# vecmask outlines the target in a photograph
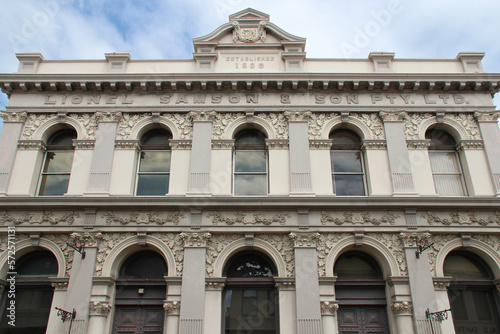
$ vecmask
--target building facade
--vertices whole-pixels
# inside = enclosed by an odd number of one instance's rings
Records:
[[[2,288],[0,332],[5,333],[168,333],[193,334],[248,333],[314,334],[325,333],[500,333],[499,305],[500,267],[500,133],[492,97],[499,90],[500,74],[486,73],[481,66],[482,53],[462,52],[454,59],[398,59],[390,52],[374,52],[366,59],[306,59],[305,39],[289,34],[270,22],[268,15],[249,8],[230,16],[228,22],[206,36],[194,39],[193,59],[135,60],[125,53],[108,53],[105,60],[47,60],[37,53],[20,53],[17,73],[0,75],[0,88],[10,97],[0,138],[0,275]]]

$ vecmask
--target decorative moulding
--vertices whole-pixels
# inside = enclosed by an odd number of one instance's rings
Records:
[[[20,62],[19,64],[18,73],[37,73],[39,64],[44,59],[41,53],[17,53],[16,56]]]
[[[372,60],[374,67],[375,72],[392,72],[392,62],[394,58],[395,54],[396,53],[388,52],[373,52],[369,54],[369,58]]]
[[[111,72],[118,72],[122,73],[126,71],[126,67],[128,62],[131,58],[130,54],[128,53],[119,53],[113,52],[115,53],[106,53],[105,55],[106,59],[108,62],[108,71]]]
[[[480,52],[460,52],[457,56],[457,58],[462,64],[465,73],[482,73],[484,72],[481,61],[486,53]]]

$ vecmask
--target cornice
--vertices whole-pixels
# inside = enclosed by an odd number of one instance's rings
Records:
[[[209,73],[198,73],[113,73],[91,74],[27,74],[23,73],[7,74],[0,74],[0,87],[5,93],[18,92],[29,92],[107,91],[167,91],[201,89],[224,89],[231,90],[240,83],[246,87],[248,82],[261,83],[261,88],[266,90],[269,85],[285,88],[296,89],[302,88],[313,89],[329,89],[363,91],[409,90],[414,91],[481,91],[498,92],[500,88],[500,74],[482,73],[460,73],[446,74],[424,73],[298,73],[281,72],[277,73]]]

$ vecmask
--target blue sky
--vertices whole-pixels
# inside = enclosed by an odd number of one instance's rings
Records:
[[[467,1],[463,0],[421,0],[417,1],[403,0],[245,0],[187,0],[181,1],[163,0],[134,1],[130,0],[24,0],[20,1],[3,1],[0,15],[3,31],[0,37],[0,73],[11,73],[17,71],[18,62],[15,52],[41,52],[45,59],[104,59],[104,52],[129,52],[134,59],[192,58],[192,38],[204,36],[228,21],[228,16],[249,6],[271,15],[271,21],[290,33],[307,38],[306,50],[308,58],[366,58],[371,51],[390,51],[396,53],[396,58],[455,58],[459,51],[478,51],[487,53],[482,64],[487,72],[500,73],[500,46],[497,25],[500,1],[496,0]],[[5,94],[0,93],[0,110],[5,110],[8,100]],[[369,36],[360,43],[359,35],[367,32]],[[500,105],[500,94],[495,99],[495,104]]]

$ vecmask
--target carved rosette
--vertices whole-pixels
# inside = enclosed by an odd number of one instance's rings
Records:
[[[293,233],[293,232],[289,234],[289,238],[293,240],[294,242],[294,247],[316,247],[317,245],[317,239],[319,239],[320,235],[319,233]]]
[[[221,139],[217,140],[212,140],[212,149],[217,150],[232,150],[234,147],[234,140],[230,139],[231,140],[224,140]]]
[[[179,315],[180,313],[180,306],[181,302],[179,301],[164,301],[163,307],[165,311],[168,315]]]
[[[407,113],[405,112],[387,112],[381,111],[380,110],[379,115],[382,119],[385,122],[389,122],[404,121],[407,116]]]
[[[430,140],[424,139],[426,140],[407,140],[407,148],[410,150],[427,150],[430,145]]]
[[[28,116],[27,112],[23,112],[15,113],[17,112],[8,113],[4,111],[0,111],[0,119],[1,117],[4,121],[5,122],[23,122],[23,123],[27,120]]]
[[[180,233],[180,238],[185,241],[184,242],[184,247],[207,247],[207,240],[209,240],[212,236],[211,234],[207,232],[208,233]]]
[[[39,150],[43,152],[46,150],[46,146],[44,142],[40,140],[19,140],[18,143],[18,148],[24,150]]]
[[[139,142],[138,140],[116,140],[115,143],[115,149],[128,150],[136,150],[138,151],[140,149]]]
[[[289,142],[288,140],[272,139],[266,139],[266,145],[269,150],[288,150],[289,146]]]
[[[103,112],[99,111],[95,113],[95,116],[98,122],[118,122],[121,120],[122,116],[122,112]]]
[[[339,304],[335,301],[321,301],[320,304],[321,311],[321,315],[337,316],[336,315],[339,308]]]
[[[475,112],[474,115],[477,121],[482,122],[497,122],[497,121],[500,117],[500,112],[490,113]]]
[[[90,301],[89,306],[90,316],[100,316],[107,317],[109,314],[111,310],[112,306],[110,303],[106,302],[94,301]]]
[[[313,150],[330,150],[332,145],[332,140],[328,139],[313,139],[309,140],[309,148]]]
[[[411,316],[413,311],[413,307],[411,302],[405,301],[401,302],[394,302],[391,308],[392,308],[393,312],[395,316]]]

